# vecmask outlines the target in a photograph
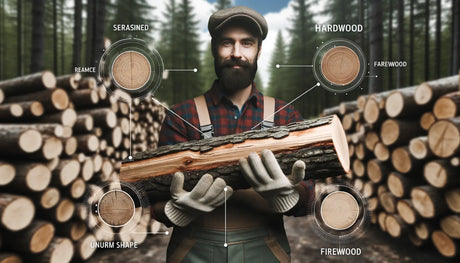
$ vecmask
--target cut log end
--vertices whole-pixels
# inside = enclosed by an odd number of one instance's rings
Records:
[[[399,115],[403,111],[404,107],[404,98],[401,92],[393,92],[386,98],[385,103],[385,108],[386,112],[389,117],[395,117]]]
[[[15,177],[16,173],[14,166],[8,163],[2,162],[0,160],[0,175],[1,173],[0,180],[0,186],[6,185],[10,183]]]
[[[431,100],[433,96],[433,93],[431,88],[428,83],[422,83],[417,87],[415,92],[414,97],[415,102],[419,105],[424,105],[428,104]]]
[[[428,136],[428,140],[429,146],[432,152],[437,156],[445,158],[450,157],[458,150],[460,143],[460,132],[455,123],[445,120],[440,120],[432,125],[429,131]]]
[[[54,236],[54,232],[55,230],[54,226],[50,223],[43,222],[39,224],[35,230],[35,232],[32,236],[30,242],[30,252],[35,253],[39,253],[45,250],[48,246]]]
[[[415,211],[412,207],[412,202],[409,200],[399,200],[396,207],[399,215],[407,224],[414,224],[417,220],[417,215]]]
[[[448,206],[452,211],[456,213],[460,213],[460,188],[455,188],[457,189],[452,189],[446,192],[445,195],[445,199]]]
[[[58,189],[53,187],[46,189],[42,194],[40,198],[40,205],[45,209],[49,209],[57,205],[60,199],[60,193]]]
[[[67,108],[69,104],[70,101],[68,95],[65,90],[60,89],[56,89],[52,94],[51,96],[51,100],[57,110],[63,110]]]
[[[31,223],[35,213],[35,207],[31,200],[28,198],[20,196],[5,194],[0,194],[0,206],[3,206],[3,211],[1,214],[1,224],[8,229],[12,231],[18,231],[25,228]]]
[[[388,146],[394,144],[398,139],[400,135],[400,131],[398,123],[394,120],[392,119],[388,119],[382,124],[381,131],[381,138],[383,143]]]
[[[54,74],[50,71],[44,71],[42,75],[42,82],[44,87],[49,88],[55,88],[56,86],[56,79]]]
[[[400,172],[403,173],[408,173],[413,167],[413,165],[411,161],[411,157],[409,151],[404,147],[399,147],[401,148],[397,148],[392,152],[391,157],[392,163],[395,169]]]
[[[380,109],[377,101],[373,99],[368,99],[370,100],[367,100],[365,105],[364,107],[363,116],[366,121],[371,124],[372,124],[376,123],[379,119],[381,112],[380,114]]]
[[[438,119],[443,119],[455,117],[457,114],[457,106],[454,101],[447,97],[442,97],[438,99],[434,105],[433,110],[434,116]]]
[[[433,232],[432,237],[432,241],[439,253],[446,257],[453,257],[459,255],[459,250],[458,252],[459,247],[458,243],[453,240],[445,233],[442,231],[438,230]]]
[[[342,191],[337,191],[328,195],[323,201],[321,205],[321,216],[326,225],[335,230],[344,230],[350,228],[355,223],[358,218],[360,209],[358,204],[356,200],[353,196],[346,192]]]
[[[455,239],[460,239],[460,215],[450,215],[441,219],[440,224],[442,230],[451,237]]]
[[[18,143],[20,148],[25,152],[27,153],[31,153],[37,151],[42,145],[42,137],[40,133],[36,130],[35,130],[30,129],[25,131],[20,135]]]
[[[420,119],[420,126],[426,131],[428,131],[432,124],[435,123],[436,119],[436,118],[432,112],[425,112]]]

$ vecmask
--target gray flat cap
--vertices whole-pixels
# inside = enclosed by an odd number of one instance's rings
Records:
[[[208,25],[208,29],[212,37],[222,29],[224,25],[232,21],[239,20],[246,20],[250,22],[256,28],[262,39],[266,38],[268,30],[267,23],[264,17],[258,12],[248,7],[244,6],[236,6],[229,8],[220,10],[216,12],[209,18]]]

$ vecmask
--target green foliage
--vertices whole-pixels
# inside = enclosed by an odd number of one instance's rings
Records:
[[[270,79],[268,85],[267,94],[277,98],[281,98],[282,96],[285,80],[285,69],[276,67],[277,64],[286,64],[286,45],[281,31],[278,31],[278,33],[274,51],[272,55],[270,66]]]

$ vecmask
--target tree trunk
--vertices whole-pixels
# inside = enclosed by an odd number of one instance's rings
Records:
[[[405,61],[405,51],[404,53],[405,45],[405,40],[404,11],[405,1],[403,0],[399,0],[398,3],[398,60],[401,61]],[[405,84],[405,70],[401,67],[397,68],[397,83],[396,87],[399,88],[403,87]]]
[[[460,12],[460,2],[459,4],[457,0],[452,0],[452,32],[451,36],[452,46],[452,50],[451,55],[452,53],[451,73],[452,75],[457,74],[460,67]]]
[[[82,38],[82,0],[74,0],[75,10],[74,15],[74,19],[73,40],[74,38],[73,47],[73,52],[72,65],[75,67],[81,65],[81,60]]]
[[[17,0],[17,60],[16,58],[17,64],[17,75],[19,76],[23,75],[23,68],[22,70],[23,62],[23,35],[22,18],[23,14],[22,7],[22,0]]]
[[[31,53],[31,61],[30,70],[33,74],[33,72],[37,72],[43,70],[44,64],[44,49],[45,27],[44,23],[45,9],[45,0],[34,0],[32,6],[32,25],[33,29],[32,32],[32,38],[31,42],[33,43]]]
[[[210,173],[215,177],[220,176],[224,178],[228,184],[236,189],[250,187],[241,175],[238,163],[239,158],[247,157],[249,153],[254,152],[259,153],[264,149],[272,150],[277,157],[284,172],[289,175],[293,162],[298,159],[305,160],[307,179],[322,178],[343,174],[349,170],[349,163],[348,148],[346,144],[346,139],[339,121],[335,115],[323,118],[301,122],[262,131],[256,130],[234,135],[223,136],[160,147],[156,151],[137,154],[133,160],[122,164],[120,179],[130,182],[140,181],[135,184],[148,192],[155,192],[164,197],[169,195],[169,185],[174,172],[181,171],[186,174],[186,188],[190,190],[203,174]]]
[[[436,0],[436,19],[435,40],[435,76],[436,78],[440,78],[441,74],[441,0]]]
[[[414,10],[415,0],[410,0],[410,20],[409,45],[409,53],[410,51],[409,58],[409,85],[414,85]]]
[[[369,3],[369,16],[368,16],[370,20],[369,25],[370,35],[369,44],[370,46],[369,51],[370,56],[369,59],[371,61],[381,61],[383,58],[383,33],[382,10],[382,4],[380,0],[370,0]],[[381,78],[383,77],[381,68],[371,66],[369,75],[378,77],[369,77],[369,93],[376,93],[382,91],[382,83]]]
[[[430,0],[425,0],[425,8],[424,12],[425,18],[425,39],[424,43],[425,47],[424,52],[425,50],[424,57],[424,76],[425,80],[426,80],[430,79],[430,70],[429,72],[430,64],[430,34],[429,30],[430,24],[429,26],[430,18],[430,10],[429,8]]]

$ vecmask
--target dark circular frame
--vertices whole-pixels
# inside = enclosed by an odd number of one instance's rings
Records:
[[[334,39],[326,42],[321,45],[317,50],[313,58],[313,73],[315,78],[321,85],[323,87],[329,91],[339,93],[344,93],[352,90],[359,86],[362,82],[365,76],[367,67],[367,63],[366,58],[363,51],[357,44],[350,40],[346,39]],[[359,70],[357,77],[351,82],[345,85],[334,84],[325,78],[322,72],[321,67],[321,62],[325,54],[331,49],[339,46],[344,46],[351,49],[358,57],[360,63]]]

